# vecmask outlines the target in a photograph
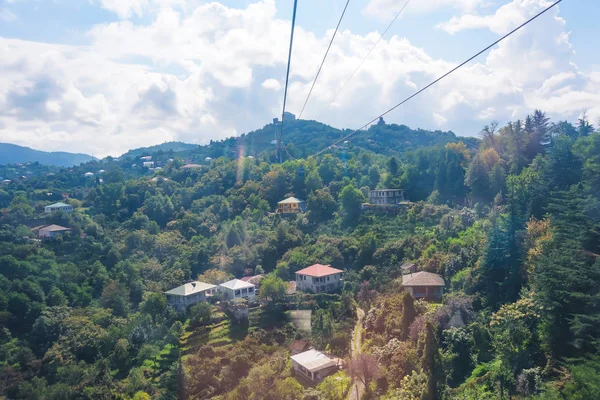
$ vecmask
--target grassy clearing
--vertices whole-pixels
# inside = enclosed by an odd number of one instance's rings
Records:
[[[188,321],[184,326],[185,332],[181,339],[183,346],[183,358],[185,359],[191,352],[204,345],[209,345],[219,347],[234,344],[244,339],[250,333],[260,329],[267,329],[275,327],[287,322],[287,318],[282,313],[259,307],[249,309],[249,320],[245,323],[233,323],[227,318],[210,326],[194,329],[190,329]]]

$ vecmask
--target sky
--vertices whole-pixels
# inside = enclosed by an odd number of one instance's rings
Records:
[[[174,140],[200,144],[239,135],[262,127],[281,114],[293,0],[223,0],[214,2],[189,0],[0,0],[0,140],[43,150],[81,152],[99,156],[117,156],[130,149]],[[547,0],[409,0],[404,11],[348,85],[342,87],[386,27],[407,0],[352,0],[302,118],[314,119],[339,128],[357,128],[437,78],[552,3]],[[447,78],[384,117],[387,123],[405,124],[413,128],[451,130],[461,136],[474,136],[493,119],[504,124],[541,108],[554,120],[576,121],[584,112],[593,123],[600,123],[600,55],[595,38],[600,37],[600,10],[597,0],[564,0],[560,5]],[[346,0],[299,0],[292,58],[287,110],[299,114]]]

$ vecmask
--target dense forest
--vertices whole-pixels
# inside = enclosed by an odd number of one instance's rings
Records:
[[[600,381],[600,135],[584,116],[575,124],[552,120],[540,110],[502,126],[492,122],[481,130],[479,139],[457,137],[451,132],[428,132],[382,121],[320,157],[307,157],[345,133],[314,121],[291,121],[285,132],[286,146],[293,158],[277,164],[271,142],[277,127],[271,123],[258,131],[205,146],[174,148],[150,154],[156,163],[152,170],[143,166],[138,153],[94,161],[70,169],[28,165],[0,166],[0,175],[11,178],[0,190],[0,399],[345,399],[356,380],[363,382],[363,399],[596,399]],[[217,304],[200,303],[181,313],[168,306],[163,292],[191,280],[213,283],[262,273],[261,306],[252,308],[246,324],[235,324]],[[348,362],[341,372],[312,386],[294,376],[289,358],[292,341],[302,339]],[[333,294],[290,294],[286,289],[295,272],[317,262],[345,270],[343,290]],[[440,303],[416,300],[402,288],[401,265],[408,262],[445,278],[445,295]],[[362,208],[372,188],[401,188],[409,201],[395,208]],[[274,214],[277,202],[291,195],[307,201],[307,212],[292,216]],[[40,241],[32,228],[51,223],[72,229],[69,233]],[[353,362],[352,334],[360,310],[364,313],[360,362]],[[312,310],[310,333],[303,331],[289,319],[290,310]],[[60,200],[74,206],[74,212],[46,214],[43,207]],[[30,171],[23,180],[21,170]]]

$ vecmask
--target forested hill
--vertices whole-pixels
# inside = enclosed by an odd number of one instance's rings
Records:
[[[67,167],[80,164],[96,159],[90,155],[64,152],[47,152],[7,143],[0,143],[0,165],[33,162],[45,165]]]
[[[265,400],[346,399],[355,379],[365,383],[360,399],[485,399],[544,400],[597,399],[600,388],[600,132],[583,117],[575,124],[551,119],[539,110],[499,127],[493,124],[482,128],[479,140],[464,140],[449,133],[413,132],[402,126],[379,124],[323,156],[274,162],[271,142],[277,128],[271,125],[247,135],[180,152],[155,152],[153,169],[135,158],[106,159],[3,182],[0,195],[0,399],[165,399]],[[193,280],[214,284],[256,274],[264,275],[259,290],[260,306],[250,306],[248,320],[237,322],[220,293],[181,312],[169,306],[163,293]],[[296,339],[348,362],[345,369],[310,387],[292,370],[291,347]],[[342,287],[334,293],[294,293],[295,272],[319,262],[344,271]],[[316,151],[344,133],[311,121],[291,122],[284,138],[291,151]],[[430,283],[444,281],[443,297],[420,298],[425,291],[407,289],[402,277],[404,264],[412,264]],[[393,207],[365,206],[372,188],[401,188],[409,201]],[[306,200],[306,212],[287,216],[275,213],[279,201],[291,195]],[[356,324],[362,333],[362,355],[351,358],[351,336]],[[72,206],[72,212],[45,213],[44,207],[61,200]]]
[[[382,155],[398,155],[418,148],[445,144],[451,142],[462,141],[470,148],[477,147],[478,139],[473,137],[457,137],[453,132],[433,131],[418,129],[412,129],[404,125],[387,124],[382,120],[379,124],[375,124],[368,129],[351,137],[346,144],[340,143],[339,147],[369,150]],[[304,158],[322,150],[337,140],[354,131],[350,129],[338,129],[313,120],[293,120],[285,122],[283,132],[283,141],[291,155],[297,158]],[[269,124],[261,129],[251,132],[236,139],[238,147],[243,148],[246,155],[256,156],[266,151],[272,151],[274,146],[271,142],[279,135],[280,125]]]
[[[199,145],[190,144],[182,142],[174,142],[168,142],[152,146],[139,148],[130,150],[119,157],[122,158],[137,157],[154,154],[158,152],[181,152],[195,149]]]
[[[150,147],[132,150],[122,155],[119,159],[127,159],[159,153],[159,160],[172,158],[174,154],[190,162],[203,163],[207,157],[214,159],[220,157],[237,158],[241,156],[263,157],[275,161],[275,147],[274,143],[280,132],[280,125],[271,123],[249,133],[219,141],[212,141],[207,145],[199,146],[176,142],[172,142]],[[404,125],[387,124],[383,121],[355,135],[346,143],[341,143],[336,147],[348,151],[369,150],[381,155],[398,156],[416,149],[461,141],[470,149],[477,148],[479,141],[476,137],[457,137],[452,131],[431,131],[419,129],[412,129]],[[317,121],[307,120],[291,120],[284,123],[283,141],[291,155],[296,158],[305,158],[325,148],[354,130],[338,129]]]

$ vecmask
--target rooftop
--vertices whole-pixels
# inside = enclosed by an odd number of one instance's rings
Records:
[[[294,340],[291,346],[292,353],[293,352],[299,353],[301,352],[306,349],[306,348],[308,345],[308,341],[304,340]]]
[[[410,269],[414,267],[415,267],[416,264],[414,263],[406,262],[408,263],[404,263],[401,267],[401,269],[406,270]]]
[[[40,230],[52,232],[68,231],[72,229],[56,225],[48,225],[50,226],[46,226],[38,229]]]
[[[385,191],[383,192],[388,191],[403,191],[403,189],[370,189],[373,191]]]
[[[180,169],[188,169],[201,168],[202,166],[198,164],[187,164],[182,166],[181,165]]]
[[[263,275],[259,274],[258,275],[250,276],[246,276],[241,278],[240,280],[242,281],[256,285],[258,284],[263,277]]]
[[[45,207],[71,207],[70,205],[62,202],[59,202],[52,204]]]
[[[343,270],[336,269],[331,267],[330,265],[315,264],[313,265],[298,271],[295,273],[299,274],[316,277],[321,277],[344,272]]]
[[[165,294],[182,296],[186,296],[197,293],[216,288],[216,285],[206,283],[197,281],[193,281],[180,286],[165,292]]]
[[[312,349],[307,351],[291,356],[291,359],[299,364],[308,370],[312,372],[316,372],[325,368],[331,367],[337,365],[337,362],[333,359],[322,353],[316,350]]]
[[[280,204],[291,204],[302,203],[305,201],[296,198],[294,197],[290,197],[288,198],[283,200],[277,203]]]
[[[440,275],[423,271],[415,273],[402,276],[403,282],[403,286],[413,287],[416,286],[445,286],[444,279]]]
[[[238,279],[234,279],[227,282],[220,284],[219,286],[230,289],[234,290],[246,288],[255,287],[256,286],[252,284]]]

